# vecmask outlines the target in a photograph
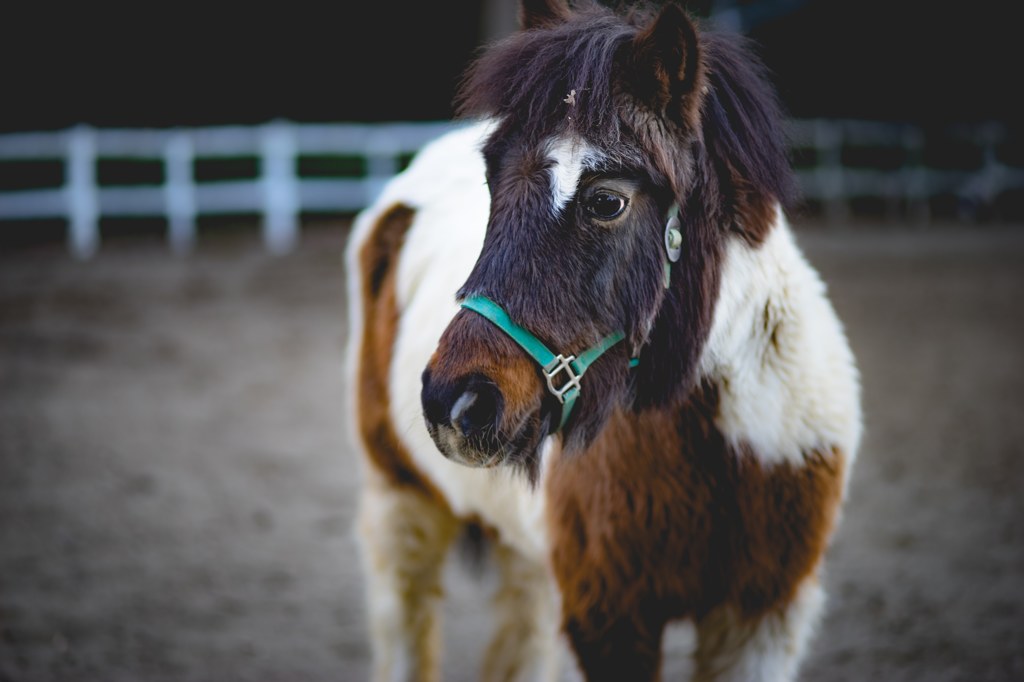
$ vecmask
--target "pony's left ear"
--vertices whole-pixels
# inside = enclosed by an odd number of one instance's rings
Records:
[[[657,112],[665,114],[681,123],[696,124],[703,73],[701,66],[701,49],[696,28],[684,9],[674,2],[667,2],[649,26],[639,32],[632,42],[631,74],[636,96]]]

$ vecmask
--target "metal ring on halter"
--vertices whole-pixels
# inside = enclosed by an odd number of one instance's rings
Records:
[[[681,224],[678,215],[679,210],[677,204],[673,204],[669,212],[669,216],[667,220],[664,235],[664,239],[667,259],[672,263],[678,262],[681,256],[682,238],[682,234],[680,228]]]

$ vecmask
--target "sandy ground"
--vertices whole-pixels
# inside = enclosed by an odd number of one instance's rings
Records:
[[[309,232],[296,254],[278,259],[263,255],[252,236],[210,237],[190,259],[173,258],[159,243],[119,241],[85,264],[71,262],[60,247],[0,252],[0,680],[162,680],[273,681],[365,680],[370,671],[361,582],[351,529],[359,472],[344,431],[341,355],[345,335],[341,229]],[[862,366],[867,426],[846,512],[828,563],[829,609],[802,680],[1022,680],[1024,671],[1024,230],[835,230],[803,228],[798,237],[826,279]],[[490,584],[453,563],[448,572],[446,680],[473,680],[490,624],[486,608]],[[670,640],[667,680],[684,670],[685,632]]]

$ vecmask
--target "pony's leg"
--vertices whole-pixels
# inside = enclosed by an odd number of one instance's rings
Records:
[[[394,487],[371,472],[361,494],[358,524],[358,535],[367,587],[368,610],[373,652],[375,681],[434,681],[439,675],[441,633],[439,608],[442,595],[442,570],[445,557],[459,526],[450,511],[419,491]]]
[[[697,625],[697,648],[694,655],[695,665],[694,680],[701,682],[787,682],[795,679],[806,645],[818,622],[824,602],[824,594],[815,576],[811,577],[801,585],[794,600],[780,610],[773,611],[754,621],[741,621],[731,607],[722,607],[704,617]]]
[[[493,599],[497,620],[496,630],[485,655],[482,680],[492,682],[519,680],[554,681],[559,674],[558,647],[558,612],[553,580],[543,565],[528,559],[509,546],[499,542],[495,548],[495,558],[499,571],[499,584]]]
[[[645,623],[634,618],[626,617],[609,624],[593,635],[587,634],[584,629],[570,620],[566,630],[576,656],[580,671],[587,682],[614,682],[624,680],[635,682],[653,682],[661,679],[661,645],[666,622],[659,620]]]

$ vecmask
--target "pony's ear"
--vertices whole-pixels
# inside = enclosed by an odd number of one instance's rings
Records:
[[[569,8],[564,0],[520,0],[518,16],[521,29],[525,30],[548,27],[565,21],[569,15]]]
[[[702,77],[700,46],[696,28],[683,8],[674,2],[667,2],[651,24],[637,34],[633,41],[632,76],[636,95],[658,112],[663,112],[683,123],[695,123],[700,98],[692,95],[698,92]]]

